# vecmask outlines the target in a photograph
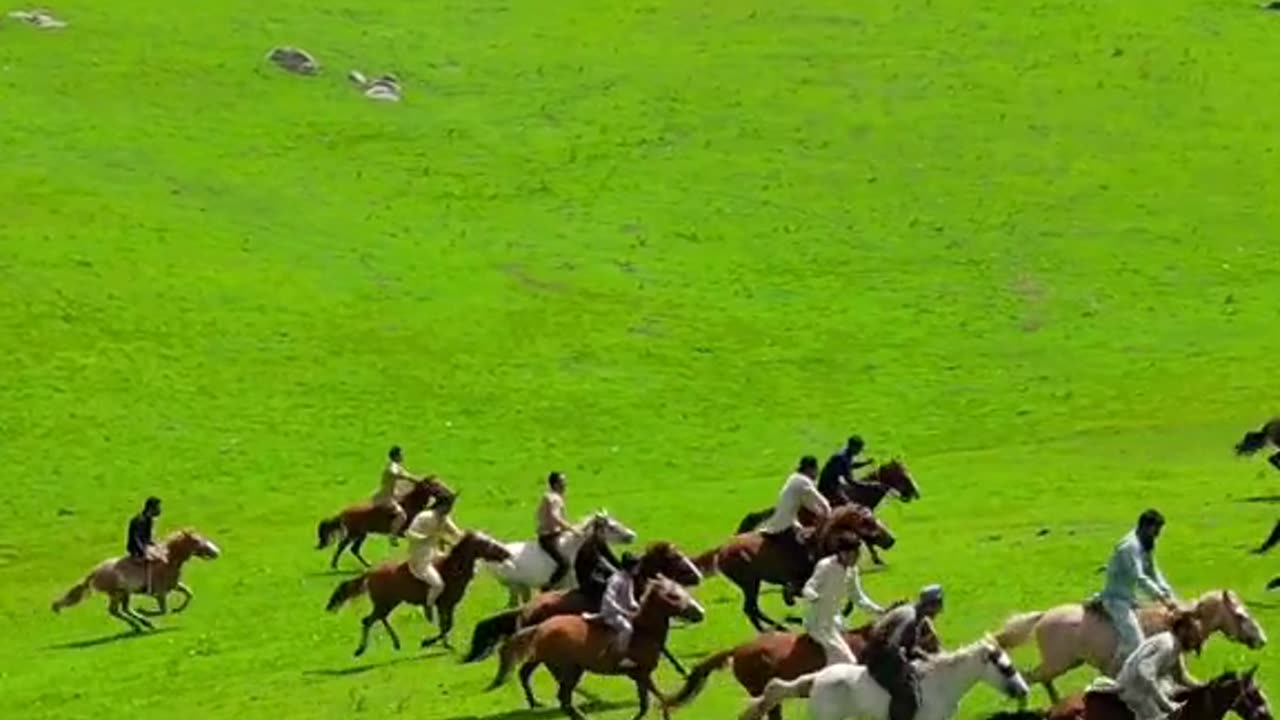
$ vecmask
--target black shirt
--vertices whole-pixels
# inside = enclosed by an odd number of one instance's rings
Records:
[[[126,550],[130,556],[138,558],[145,557],[145,548],[152,544],[152,532],[153,518],[141,512],[131,519],[129,523]]]
[[[870,463],[866,461],[858,461],[846,451],[841,451],[832,455],[821,469],[817,486],[820,493],[829,500],[835,496],[844,481],[853,481],[853,470],[864,467]]]

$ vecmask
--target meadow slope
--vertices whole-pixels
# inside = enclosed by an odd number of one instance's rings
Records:
[[[1280,18],[1228,0],[1117,3],[803,0],[326,2],[107,3],[66,0],[55,8],[72,26],[52,33],[0,21],[0,463],[6,475],[0,545],[0,718],[152,718],[528,718],[516,687],[480,695],[493,670],[391,649],[381,633],[363,661],[350,660],[362,609],[323,613],[335,577],[312,546],[316,520],[371,492],[387,445],[404,444],[410,468],[439,473],[465,492],[458,521],[508,538],[525,537],[546,470],[570,472],[574,514],[604,505],[642,534],[700,551],[723,538],[745,511],[769,501],[799,454],[831,452],[851,429],[867,435],[874,457],[904,456],[925,492],[921,503],[883,510],[901,540],[866,586],[882,602],[940,580],[950,593],[941,631],[949,645],[970,640],[1011,612],[1079,599],[1098,588],[1107,552],[1144,506],[1157,504],[1171,520],[1159,554],[1166,574],[1183,593],[1235,587],[1276,634],[1280,615],[1260,591],[1277,561],[1245,554],[1275,521],[1276,473],[1229,453],[1241,433],[1274,412],[1277,223],[1274,51]],[[121,640],[99,597],[58,617],[47,605],[101,558],[122,549],[125,521],[150,492],[165,497],[164,530],[191,524],[218,541],[226,557],[189,567],[196,598],[188,614],[161,621],[169,632]],[[718,578],[697,592],[712,613],[703,626],[677,632],[673,648],[688,660],[750,637],[734,589]],[[1194,667],[1200,675],[1261,659],[1266,686],[1280,695],[1275,649],[1252,654],[1217,638]],[[399,73],[407,92],[401,105],[368,103],[342,79],[349,68]],[[270,46],[303,45],[326,66],[318,78],[291,77],[260,60]],[[634,693],[625,681],[589,677],[601,720],[630,718]],[[457,640],[504,601],[492,579],[480,577],[462,609]],[[684,718],[731,717],[743,698],[722,675]],[[403,608],[394,621],[409,644],[426,631],[420,616]],[[1000,705],[993,692],[977,690],[962,713],[973,718]]]

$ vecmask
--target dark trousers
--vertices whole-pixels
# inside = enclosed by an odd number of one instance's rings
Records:
[[[913,720],[919,704],[918,683],[914,670],[899,648],[876,648],[870,647],[863,651],[868,672],[890,695],[889,720]]]
[[[557,542],[560,536],[559,532],[540,535],[537,539],[539,547],[552,558],[555,564],[555,569],[544,590],[555,587],[563,578],[569,569],[569,564],[561,554],[557,546]]]

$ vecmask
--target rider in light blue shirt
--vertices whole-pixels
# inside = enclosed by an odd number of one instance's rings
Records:
[[[1127,534],[1116,546],[1106,569],[1106,586],[1096,597],[1112,620],[1117,634],[1116,651],[1112,666],[1112,676],[1117,672],[1129,655],[1142,641],[1143,635],[1136,613],[1138,605],[1137,595],[1139,591],[1171,607],[1176,607],[1176,597],[1173,590],[1155,565],[1153,554],[1156,540],[1164,525],[1164,518],[1157,510],[1150,509],[1143,512],[1134,531]]]

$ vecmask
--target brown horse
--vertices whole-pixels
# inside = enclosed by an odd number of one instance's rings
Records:
[[[572,692],[586,672],[605,675],[627,675],[635,684],[640,705],[636,720],[648,713],[650,692],[659,698],[664,718],[669,717],[665,699],[653,683],[652,677],[673,617],[696,623],[705,618],[705,610],[678,584],[662,576],[649,582],[643,593],[639,610],[632,620],[633,632],[626,656],[632,664],[624,670],[619,668],[620,659],[613,649],[613,631],[580,615],[561,615],[520,631],[503,645],[497,674],[489,689],[499,688],[509,677],[512,669],[519,663],[519,678],[530,708],[540,707],[530,687],[531,674],[544,663],[559,682],[558,698],[561,709],[573,720],[584,720],[584,716],[572,705]]]
[[[367,569],[371,564],[360,555],[361,547],[369,534],[388,534],[395,514],[388,509],[367,501],[346,508],[337,515],[321,521],[317,529],[318,542],[317,549],[325,549],[336,537],[339,541],[330,563],[331,569],[336,569],[338,561],[344,550],[348,549]],[[406,515],[406,526],[419,513],[437,501],[454,497],[454,493],[435,476],[429,476],[420,481],[412,483],[412,488],[397,500]]]
[[[582,588],[580,580],[580,587],[572,590],[543,592],[522,607],[502,612],[480,621],[474,629],[470,649],[463,662],[472,663],[488,657],[501,641],[523,628],[531,627],[555,616],[599,611],[602,588],[595,590]],[[702,575],[692,561],[672,543],[663,541],[650,545],[638,561],[636,590],[641,592],[653,578],[664,576],[686,587],[696,586],[702,581]],[[664,646],[663,653],[683,675],[683,670]],[[585,545],[579,553],[579,557],[590,549]]]
[[[852,535],[868,544],[887,549],[892,547],[895,541],[888,528],[863,506],[847,505],[833,510],[830,516],[819,526],[801,531],[802,541],[809,554],[803,565],[784,548],[757,532],[736,535],[726,543],[697,557],[695,561],[704,574],[709,576],[718,571],[740,588],[743,594],[743,612],[758,631],[763,632],[766,625],[779,630],[787,629],[764,614],[759,605],[760,584],[767,583],[789,586],[797,582],[797,578],[810,576],[816,558],[828,554],[825,550],[832,547],[831,541],[839,537]],[[794,601],[784,594],[784,599],[791,605]]]
[[[684,685],[670,700],[670,708],[675,709],[691,703],[703,690],[711,674],[730,664],[738,683],[752,696],[759,696],[770,679],[793,680],[806,674],[818,671],[826,665],[825,654],[821,646],[805,634],[785,632],[770,632],[760,634],[745,643],[710,656],[692,669]],[[929,654],[942,652],[941,643],[931,621],[925,620],[918,643],[919,648]],[[872,625],[869,623],[845,633],[845,639],[856,658],[865,647]],[[782,720],[781,707],[770,710],[769,717],[773,720]],[[891,604],[890,609],[904,603]]]
[[[1014,648],[1035,637],[1040,653],[1041,663],[1025,676],[1028,682],[1043,684],[1054,702],[1060,699],[1051,681],[1085,662],[1104,674],[1108,672],[1113,661],[1116,639],[1115,630],[1105,611],[1088,604],[1077,603],[1058,606],[1047,611],[1026,613],[1012,616],[995,636],[1003,648]],[[1198,619],[1206,635],[1218,632],[1236,642],[1256,650],[1266,645],[1266,635],[1237,595],[1230,590],[1214,590],[1204,594],[1187,610]],[[1164,631],[1172,626],[1174,614],[1162,605],[1147,605],[1137,612],[1144,636]]]
[[[1256,666],[1242,675],[1229,670],[1199,687],[1179,690],[1172,695],[1173,701],[1183,704],[1181,708],[1170,716],[1170,720],[1220,720],[1229,712],[1233,712],[1244,720],[1273,720],[1267,699],[1254,680]],[[1040,715],[1047,720],[1134,720],[1134,714],[1115,691],[1090,691],[1072,696]]]
[[[1263,424],[1259,430],[1246,432],[1240,442],[1236,444],[1234,451],[1239,456],[1252,456],[1268,445],[1280,448],[1280,417],[1273,417]],[[1280,452],[1277,452],[1268,457],[1268,462],[1274,467],[1280,470]]]
[[[358,657],[367,649],[370,630],[374,623],[381,622],[388,633],[396,650],[400,649],[399,639],[386,619],[400,603],[423,606],[425,616],[426,584],[413,575],[406,562],[384,564],[357,577],[338,584],[325,607],[328,611],[335,612],[349,601],[367,592],[372,602],[373,609],[362,621],[361,641],[353,654]],[[446,556],[435,561],[434,565],[445,585],[436,602],[439,631],[435,637],[424,639],[421,646],[427,647],[439,641],[447,648],[452,649],[447,636],[453,625],[453,615],[475,573],[477,560],[500,562],[510,559],[510,553],[498,542],[479,532],[467,531]]]
[[[183,604],[173,609],[175,613],[186,610],[194,594],[181,580],[181,567],[191,558],[216,559],[221,553],[216,545],[193,530],[185,529],[169,535],[161,544],[164,559],[152,561],[149,573],[143,561],[128,556],[109,559],[99,564],[78,584],[72,588],[61,598],[53,602],[51,608],[55,613],[81,602],[88,593],[94,590],[107,594],[109,600],[108,613],[126,623],[136,632],[155,628],[151,622],[129,606],[130,596],[134,594],[149,595],[157,601],[159,615],[167,611],[166,600],[168,593],[176,591],[184,596]]]

